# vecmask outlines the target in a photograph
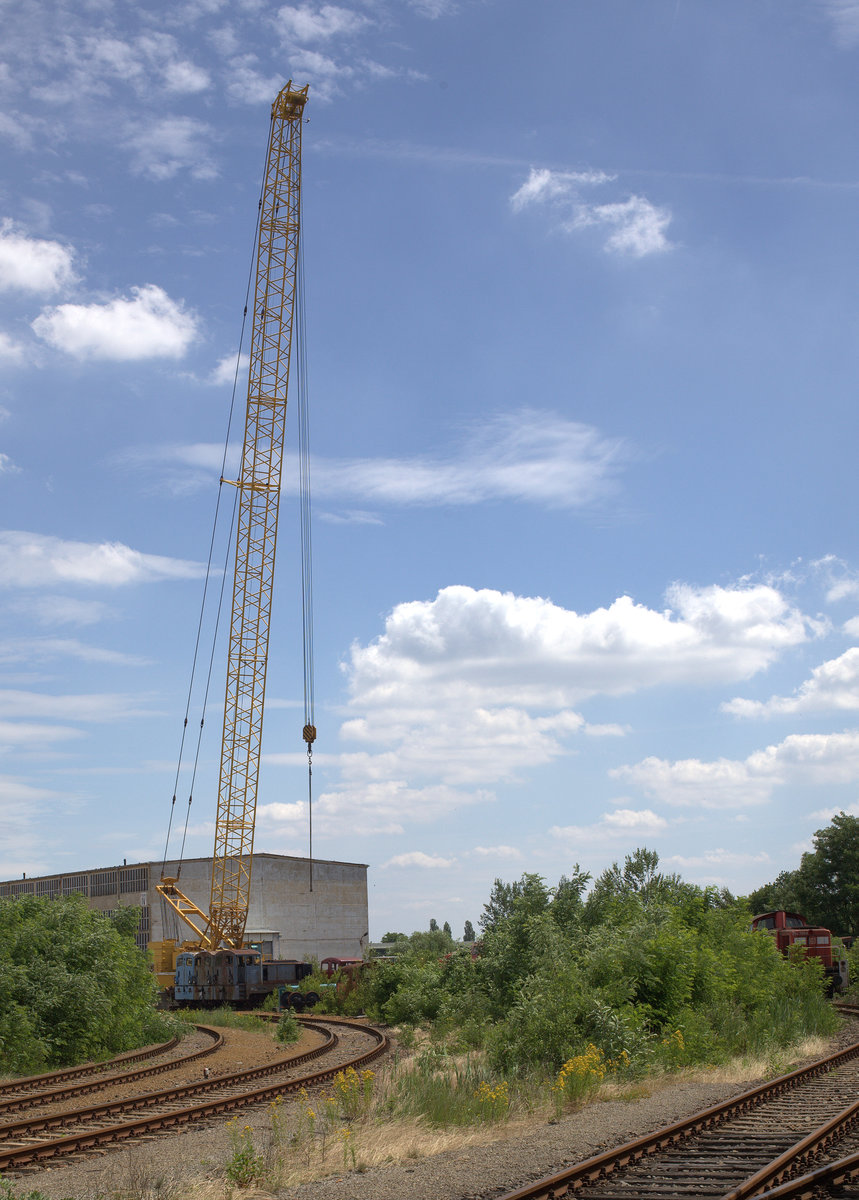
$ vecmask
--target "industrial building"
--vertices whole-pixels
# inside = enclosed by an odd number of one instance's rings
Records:
[[[258,945],[266,957],[304,959],[311,957],[361,957],[368,938],[367,865],[262,853],[254,853],[245,943]],[[0,898],[32,895],[53,898],[81,893],[93,908],[109,914],[121,906],[139,906],[142,913],[136,941],[143,950],[149,943],[174,938],[181,942],[192,934],[155,890],[163,872],[161,862],[123,865],[86,871],[0,882]],[[212,858],[185,859],[181,865],[172,860],[162,865],[164,876],[180,876],[182,891],[204,911],[208,911],[211,891]]]

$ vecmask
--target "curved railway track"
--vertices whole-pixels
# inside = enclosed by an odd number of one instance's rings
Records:
[[[182,1042],[178,1037],[142,1052],[133,1052],[119,1056],[99,1064],[92,1063],[69,1069],[16,1079],[0,1085],[0,1120],[7,1113],[47,1104],[104,1089],[113,1085],[131,1084],[141,1079],[171,1071],[213,1054],[224,1045],[223,1035],[213,1027],[197,1025],[195,1029],[209,1039],[209,1045],[187,1054],[171,1054]],[[134,1070],[116,1070],[124,1065],[159,1057],[160,1061],[154,1064]]]
[[[262,1066],[236,1071],[161,1091],[146,1091],[78,1108],[68,1108],[68,1087],[42,1089],[42,1099],[26,1104],[26,1108],[38,1104],[41,1110],[20,1120],[7,1120],[0,1108],[0,1171],[10,1173],[57,1161],[60,1157],[95,1149],[218,1116],[246,1106],[269,1101],[282,1094],[326,1082],[346,1067],[362,1067],[385,1053],[389,1046],[386,1034],[358,1022],[325,1018],[324,1022],[303,1018],[302,1025],[323,1035],[321,1044],[306,1053],[280,1058]],[[132,1083],[141,1076],[138,1072],[102,1076],[101,1087],[108,1077],[111,1083]],[[309,1073],[301,1068],[323,1055],[334,1059],[321,1070]],[[161,1069],[167,1070],[178,1065],[175,1060]],[[199,1051],[187,1059],[201,1056]]]
[[[859,1041],[845,1049],[679,1122],[503,1195],[499,1200],[554,1200],[575,1195],[585,1200],[692,1200],[731,1200],[836,1197],[859,1197]],[[808,1165],[822,1154],[836,1155],[835,1146],[855,1148],[856,1155],[810,1172]],[[854,1171],[853,1190],[820,1190],[825,1178],[846,1179]],[[785,1182],[808,1171],[804,1178]]]

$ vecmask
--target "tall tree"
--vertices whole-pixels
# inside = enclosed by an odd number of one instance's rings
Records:
[[[429,932],[437,932],[439,929],[438,923],[436,919],[432,917],[429,924]]]
[[[468,942],[472,942],[476,941],[474,928],[472,922],[468,919],[466,919],[464,927],[463,937],[463,941]]]

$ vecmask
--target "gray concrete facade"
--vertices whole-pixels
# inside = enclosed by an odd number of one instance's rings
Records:
[[[246,941],[259,943],[265,953],[277,958],[361,957],[368,937],[367,865],[262,853],[254,854]],[[0,897],[30,894],[52,898],[79,893],[86,897],[91,907],[108,913],[123,905],[137,905],[142,910],[137,940],[142,949],[150,942],[174,937],[181,942],[194,936],[155,890],[162,873],[161,863],[125,864],[121,866],[52,876],[0,882]],[[205,912],[209,910],[212,859],[185,859],[179,872],[177,862],[166,862],[163,873],[169,877],[179,874],[179,888]]]

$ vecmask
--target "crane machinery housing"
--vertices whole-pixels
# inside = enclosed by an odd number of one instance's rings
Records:
[[[270,136],[260,207],[247,402],[239,479],[222,481],[238,488],[238,512],[218,798],[209,908],[206,913],[179,887],[179,875],[162,877],[156,891],[194,934],[180,946],[175,940],[151,944],[160,976],[175,969],[175,1000],[180,1003],[245,1002],[285,984],[296,984],[311,970],[308,964],[292,961],[262,963],[261,952],[243,946],[248,915],[278,515],[284,452],[284,433],[290,366],[293,355],[301,209],[301,134],[308,87],[296,88],[290,81],[279,93],[272,107]],[[309,753],[316,731],[309,721],[302,732]]]

